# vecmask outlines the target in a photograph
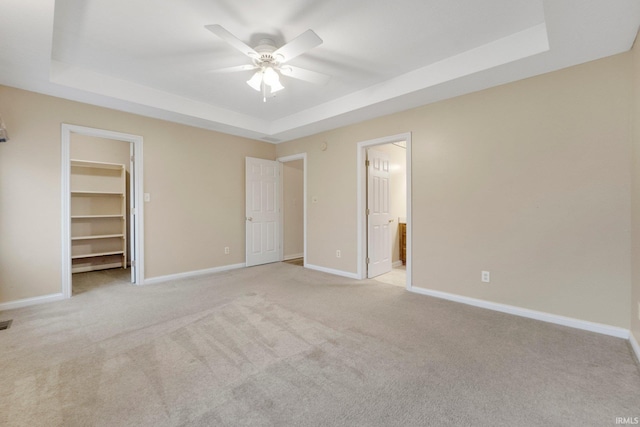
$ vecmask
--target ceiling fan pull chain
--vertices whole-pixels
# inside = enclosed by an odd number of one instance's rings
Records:
[[[263,103],[266,103],[266,85],[263,79],[261,86],[262,86]]]

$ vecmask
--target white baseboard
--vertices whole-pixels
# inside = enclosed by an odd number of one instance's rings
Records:
[[[629,340],[632,348],[635,353],[636,358],[639,363],[640,361],[640,345],[631,331],[630,333]]]
[[[399,261],[394,261],[392,264],[392,268],[396,268],[401,266],[403,265],[401,260],[397,260]]]
[[[408,289],[412,292],[448,300],[487,309],[542,321],[570,327],[625,339],[630,339],[630,332],[628,329],[572,318],[528,309],[469,297],[416,287],[415,286]]]
[[[226,271],[243,268],[247,265],[244,263],[240,263],[238,264],[228,265],[206,269],[192,271],[168,275],[155,277],[151,278],[146,278],[143,284],[146,285],[155,284],[174,280],[178,280],[205,275]]]
[[[15,309],[45,303],[62,300],[65,299],[63,293],[58,293],[36,297],[22,299],[3,303],[0,303],[0,311]]]
[[[286,255],[283,258],[284,261],[295,259],[302,258],[304,257],[304,253],[298,253],[300,254]]]
[[[354,279],[358,279],[358,277],[357,273],[352,273],[339,270],[318,266],[310,264],[305,264],[304,267],[309,269],[327,273],[348,278]]]

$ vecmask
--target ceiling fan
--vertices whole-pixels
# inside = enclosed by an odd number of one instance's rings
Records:
[[[264,103],[268,96],[272,96],[278,91],[284,88],[280,82],[280,74],[289,77],[317,84],[324,84],[330,79],[328,75],[290,65],[286,63],[296,57],[321,44],[322,40],[311,30],[306,31],[290,42],[279,48],[275,46],[274,40],[263,38],[255,48],[251,48],[220,25],[216,24],[204,27],[241,52],[252,60],[251,64],[242,65],[214,70],[214,72],[231,72],[257,70],[253,77],[247,81],[248,85],[262,93]]]

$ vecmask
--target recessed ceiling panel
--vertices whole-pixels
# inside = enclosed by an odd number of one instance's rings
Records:
[[[387,1],[353,0],[262,0],[258,1],[204,0],[157,1],[153,0],[4,0],[0,2],[0,84],[265,141],[284,141],[567,67],[630,50],[640,24],[640,0],[405,0]],[[278,48],[311,28],[324,42],[290,61],[290,65],[332,76],[325,85],[316,85],[284,75],[279,78],[284,88],[264,103],[262,95],[246,84],[253,72],[216,73],[212,70],[248,64],[251,60],[204,26],[218,23],[245,44],[255,49],[261,39],[270,38]]]
[[[279,119],[341,97],[544,22],[542,2],[527,0],[458,1],[454,2],[411,0],[373,3],[367,0],[339,0],[296,2],[295,8],[287,1],[238,2],[234,1],[197,1],[163,2],[161,8],[155,0],[67,0],[56,2],[52,58],[57,61],[223,108],[270,121]],[[310,28],[323,39],[323,44],[292,60],[293,65],[330,75],[331,79],[326,85],[320,86],[286,77],[280,78],[285,89],[264,104],[261,96],[245,83],[253,75],[251,71],[224,74],[212,73],[216,69],[251,63],[249,59],[203,27],[209,24],[220,24],[252,48],[263,38],[271,38],[280,46]]]

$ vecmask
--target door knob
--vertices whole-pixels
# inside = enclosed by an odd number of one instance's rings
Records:
[[[394,219],[391,219],[387,221],[390,223],[394,222]]]
[[[254,219],[251,217],[246,217],[247,222],[248,221],[252,221]]]

